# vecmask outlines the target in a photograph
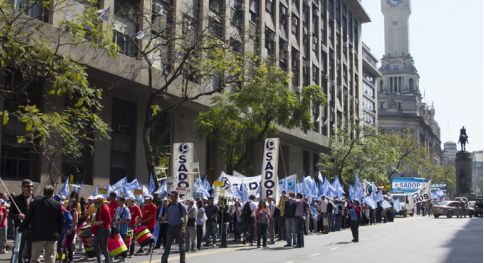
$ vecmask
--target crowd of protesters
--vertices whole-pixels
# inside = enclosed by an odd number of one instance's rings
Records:
[[[176,192],[170,192],[166,199],[157,194],[144,196],[143,203],[132,197],[118,196],[114,192],[109,194],[107,200],[101,195],[89,196],[86,200],[73,191],[67,198],[59,195],[55,195],[52,187],[45,187],[43,197],[39,198],[33,195],[33,183],[26,179],[22,183],[22,193],[14,197],[15,205],[7,201],[0,201],[0,253],[6,253],[7,218],[11,219],[14,226],[22,233],[19,252],[18,262],[38,262],[42,250],[45,262],[72,262],[76,253],[88,258],[93,257],[99,262],[113,262],[108,247],[108,240],[119,234],[122,240],[131,240],[126,242],[126,251],[117,256],[117,261],[122,262],[137,255],[146,255],[158,249],[163,249],[162,263],[167,261],[174,240],[179,247],[180,262],[185,262],[185,251],[192,253],[210,247],[227,247],[229,243],[238,243],[265,248],[282,240],[281,246],[299,248],[305,247],[304,236],[317,233],[327,234],[347,228],[351,229],[353,243],[359,241],[358,226],[393,221],[393,208],[383,209],[380,201],[377,208],[373,209],[369,206],[341,198],[332,199],[325,196],[309,198],[299,193],[283,192],[278,200],[274,200],[271,196],[264,200],[257,200],[252,194],[246,202],[224,198],[188,199],[180,201]],[[89,254],[87,244],[81,245],[79,236],[92,235],[93,253]],[[137,243],[133,240],[143,234],[156,232],[155,238],[151,237],[150,242]],[[2,200],[8,200],[5,194]]]

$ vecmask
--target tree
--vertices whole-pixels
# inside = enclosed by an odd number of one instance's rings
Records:
[[[382,141],[385,148],[389,150],[388,168],[386,173],[389,180],[395,175],[402,173],[402,172],[411,170],[419,172],[423,170],[429,163],[429,157],[424,148],[416,142],[411,132],[406,130],[403,134],[385,134]]]
[[[379,134],[375,131],[371,129],[357,125],[350,131],[345,130],[337,131],[331,143],[331,153],[322,153],[320,166],[322,172],[330,176],[335,175],[340,176],[342,182],[353,183],[353,174],[358,173],[360,178],[380,184],[386,184],[395,175],[411,169],[422,172],[429,163],[428,158],[423,148],[417,144],[410,133],[406,132],[403,134]]]
[[[301,94],[297,94],[288,87],[289,74],[277,66],[261,61],[255,57],[248,56],[249,61],[245,62],[246,70],[238,79],[242,80],[231,92],[211,98],[214,106],[207,111],[199,113],[197,120],[200,136],[206,136],[210,141],[218,140],[220,144],[219,150],[224,158],[227,169],[229,173],[235,170],[250,174],[254,172],[250,161],[256,144],[262,142],[266,137],[277,135],[279,126],[289,129],[300,128],[305,132],[312,127],[311,114],[311,105],[320,105],[326,103],[326,97],[319,86],[315,85],[307,86],[302,89]]]
[[[28,6],[18,9],[14,8],[10,1],[0,0],[0,93],[4,101],[21,101],[21,103],[11,104],[0,112],[3,119],[3,125],[7,125],[10,121],[20,122],[23,128],[22,134],[17,137],[17,142],[31,145],[32,151],[42,156],[48,162],[49,183],[53,185],[57,183],[59,174],[54,160],[61,155],[79,159],[86,146],[92,151],[95,140],[108,137],[108,128],[98,115],[102,108],[101,101],[102,92],[89,84],[85,68],[67,56],[62,56],[59,51],[61,47],[88,44],[96,48],[107,49],[111,55],[116,51],[111,41],[111,31],[98,19],[96,6],[94,1],[87,5],[84,12],[69,21],[62,21],[56,28],[28,15],[33,8],[54,9],[65,7],[66,2],[57,0],[54,6],[47,0],[32,1]],[[55,105],[59,100],[65,103],[60,109],[48,105]],[[33,94],[40,94],[43,102],[36,101]]]
[[[155,14],[148,8],[142,8],[136,7],[138,11],[129,6],[125,8],[121,6],[118,14],[132,19],[140,30],[135,34],[123,36],[136,47],[137,56],[142,62],[142,67],[134,69],[142,73],[146,73],[148,82],[146,88],[148,94],[145,101],[144,123],[142,135],[146,166],[149,174],[153,177],[156,191],[159,187],[154,168],[159,165],[162,160],[166,160],[170,147],[170,134],[175,112],[187,103],[196,101],[206,96],[221,92],[229,85],[235,73],[241,70],[236,62],[237,55],[229,50],[227,43],[219,36],[210,31],[207,24],[208,18],[198,17],[191,17],[185,13],[183,18],[172,15],[172,6],[164,6],[162,12]]]

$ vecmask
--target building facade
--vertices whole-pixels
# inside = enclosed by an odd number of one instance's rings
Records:
[[[444,148],[442,156],[442,164],[454,166],[457,151],[457,144],[454,142],[449,141],[444,143]]]
[[[361,124],[373,128],[378,129],[378,100],[377,102],[378,95],[377,82],[382,76],[379,71],[377,66],[378,60],[371,52],[370,48],[363,42],[363,76],[362,105],[360,114],[361,118]]]
[[[381,9],[384,16],[385,40],[385,53],[382,58],[380,70],[382,77],[378,84],[379,89],[378,98],[379,107],[378,112],[378,122],[379,130],[384,133],[400,133],[411,132],[418,143],[425,148],[433,164],[439,164],[442,156],[440,137],[440,127],[434,118],[435,112],[433,105],[428,105],[424,102],[420,91],[419,82],[420,77],[414,63],[413,57],[411,56],[409,46],[409,29],[408,22],[411,11],[410,0],[381,0]],[[409,171],[405,173],[410,176],[418,176],[417,171]]]
[[[483,189],[483,152],[482,150],[480,151],[476,151],[472,152],[472,184],[473,182],[472,188],[473,192],[477,195],[481,195],[482,197]]]
[[[97,142],[93,156],[86,153],[82,159],[76,160],[59,157],[56,162],[63,176],[74,175],[74,182],[97,185],[106,185],[126,176],[130,179],[136,178],[147,184],[148,178],[142,140],[142,133],[145,109],[144,104],[148,95],[146,73],[127,71],[138,66],[136,45],[128,39],[148,24],[152,25],[152,33],[165,27],[169,24],[182,19],[204,19],[210,33],[229,42],[233,50],[244,53],[250,52],[274,61],[281,67],[292,74],[290,88],[299,93],[303,85],[318,84],[328,97],[328,105],[312,108],[313,129],[305,133],[300,130],[282,130],[280,134],[282,152],[280,161],[288,174],[309,175],[315,172],[320,152],[329,151],[330,140],[336,129],[349,128],[362,119],[361,112],[363,73],[361,31],[361,24],[370,21],[360,2],[352,0],[151,0],[100,0],[99,10],[107,10],[105,22],[113,26],[115,42],[119,45],[121,53],[115,59],[102,55],[93,55],[88,46],[66,51],[88,67],[89,81],[95,86],[103,89],[103,111],[100,115],[112,128],[111,139]],[[187,104],[177,112],[171,128],[170,144],[177,142],[193,142],[201,174],[206,174],[212,179],[217,177],[224,168],[223,160],[219,157],[215,145],[198,136],[194,127],[197,113],[206,109],[211,104],[208,97]],[[1,170],[5,178],[14,180],[31,178],[38,182],[46,176],[46,164],[21,146],[11,139],[21,131],[12,121],[2,132]],[[61,19],[71,16],[83,10],[84,1],[70,0],[71,5],[60,12],[40,12],[41,16],[30,14],[55,27]],[[132,17],[139,12],[151,14],[151,20]],[[263,160],[259,158],[254,161],[256,168]],[[122,12],[123,9],[130,11],[129,16]],[[259,153],[262,158],[262,145]],[[141,38],[138,44],[144,44]]]

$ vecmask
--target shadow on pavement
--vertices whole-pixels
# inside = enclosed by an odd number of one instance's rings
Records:
[[[483,263],[483,222],[482,218],[472,218],[464,227],[464,228],[457,232],[454,238],[443,246],[449,247],[450,251],[444,263],[455,263],[459,262],[472,263]]]

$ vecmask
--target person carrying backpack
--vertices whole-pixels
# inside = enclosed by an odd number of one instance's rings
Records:
[[[241,216],[244,227],[244,237],[243,243],[244,245],[248,241],[250,245],[253,245],[255,234],[255,210],[257,209],[257,205],[255,202],[255,197],[254,195],[250,195],[248,200],[244,205],[242,210],[242,214]]]
[[[359,230],[358,230],[361,219],[361,208],[358,201],[356,200],[352,203],[350,200],[347,207],[351,226],[351,230],[353,238],[352,242],[359,242]]]
[[[180,259],[180,263],[185,263],[185,244],[184,237],[187,226],[188,219],[186,207],[182,204],[178,202],[178,194],[176,191],[172,191],[170,195],[170,203],[167,208],[167,211],[164,217],[168,222],[167,237],[164,252],[162,256],[161,263],[167,263],[173,241],[176,240],[179,247]]]

